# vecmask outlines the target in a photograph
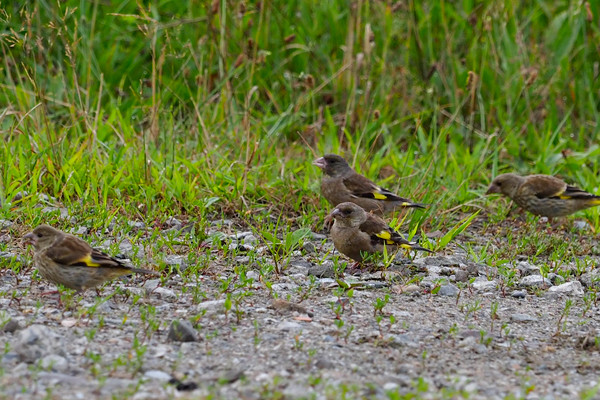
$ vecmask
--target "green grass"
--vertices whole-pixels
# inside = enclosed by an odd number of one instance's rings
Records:
[[[416,201],[431,204],[427,211],[410,213],[405,222],[405,231],[441,232],[452,240],[462,221],[478,209],[487,209],[490,224],[502,221],[508,202],[482,196],[491,178],[504,171],[556,174],[590,191],[600,194],[600,156],[597,95],[600,85],[597,76],[600,4],[564,1],[512,2],[443,2],[296,1],[252,2],[233,1],[195,2],[49,2],[38,0],[21,6],[11,3],[0,5],[0,77],[0,218],[17,221],[11,231],[20,234],[42,221],[66,228],[85,224],[100,238],[113,221],[117,232],[133,232],[126,220],[144,221],[150,229],[151,251],[173,253],[174,246],[187,245],[196,252],[211,220],[238,216],[265,240],[303,228],[319,229],[329,206],[318,194],[320,172],[310,162],[327,151],[342,154],[362,173]],[[535,257],[552,251],[554,243],[542,235],[509,236],[510,245],[493,259],[513,260],[519,252]],[[170,215],[194,224],[194,231],[185,240],[163,237],[158,233]],[[66,207],[75,220],[63,219],[38,207],[40,194],[47,194],[51,205]],[[580,212],[597,232],[600,227],[598,210]],[[559,248],[554,262],[566,262],[563,256],[583,251]],[[29,193],[18,203],[12,201],[17,193]]]

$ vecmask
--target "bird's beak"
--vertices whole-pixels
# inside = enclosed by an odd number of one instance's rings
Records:
[[[335,218],[337,216],[342,215],[341,211],[337,208],[333,210],[330,214],[331,217]]]
[[[497,185],[492,184],[490,186],[485,194],[487,195],[495,193],[500,193],[500,187]]]
[[[29,245],[35,245],[37,242],[38,237],[32,232],[30,232],[23,237],[24,241],[24,244]]]
[[[322,169],[324,169],[325,168],[327,164],[326,160],[322,157],[319,158],[313,161],[313,165],[315,165]]]

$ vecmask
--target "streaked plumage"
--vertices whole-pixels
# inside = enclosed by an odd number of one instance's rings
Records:
[[[312,163],[323,170],[324,174],[321,184],[321,193],[329,202],[334,207],[343,202],[352,202],[360,206],[365,210],[380,215],[396,211],[403,208],[425,208],[422,204],[414,203],[408,199],[398,196],[391,192],[377,185],[367,178],[355,172],[343,158],[338,155],[332,154],[327,154]]]
[[[399,233],[395,231],[389,226],[379,217],[367,212],[359,206],[350,202],[340,203],[329,215],[335,219],[331,231],[331,236],[337,250],[341,253],[356,261],[361,262],[363,259],[363,253],[378,253],[383,251],[386,245],[389,251],[399,248],[403,248],[409,250],[432,251],[419,246],[417,243],[406,241]]]
[[[35,249],[34,262],[42,277],[54,283],[79,291],[98,286],[104,282],[115,278],[133,273],[141,273],[158,275],[156,272],[144,269],[133,268],[125,265],[118,260],[92,247],[80,238],[56,229],[47,225],[40,225],[23,237],[28,243],[33,244]]]
[[[600,205],[600,196],[594,195],[576,187],[569,185],[557,177],[546,175],[537,175],[521,176],[511,173],[507,173],[498,176],[493,180],[486,194],[499,193],[511,198],[516,204],[533,214],[548,217],[548,218],[565,216],[587,208]]]

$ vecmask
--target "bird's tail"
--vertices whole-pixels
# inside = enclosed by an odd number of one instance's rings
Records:
[[[401,247],[409,250],[413,250],[422,251],[430,253],[434,253],[433,251],[420,246],[416,243],[409,243],[407,244],[402,244]]]
[[[403,202],[402,204],[401,202],[401,207],[408,208],[416,208],[423,209],[427,208],[428,204],[419,203]]]
[[[136,268],[131,268],[129,269],[131,272],[147,274],[152,275],[159,276],[160,274],[159,272],[146,269]]]

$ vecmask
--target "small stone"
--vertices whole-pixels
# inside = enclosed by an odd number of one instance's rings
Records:
[[[394,391],[398,389],[399,387],[400,386],[396,383],[392,382],[388,382],[383,385],[383,390],[387,392],[390,391]]]
[[[182,226],[182,222],[178,219],[174,217],[170,217],[165,221],[164,225],[168,228],[179,230]]]
[[[224,373],[219,379],[219,383],[224,383],[229,384],[234,382],[238,380],[244,376],[245,369],[233,369]]]
[[[577,281],[571,281],[560,285],[549,288],[549,292],[553,292],[577,296],[583,296],[584,292],[581,282]]]
[[[545,278],[540,275],[530,275],[522,278],[519,282],[520,285],[524,287],[531,287],[540,288],[552,286],[552,285],[551,281],[547,278]]]
[[[15,205],[18,205],[24,197],[28,196],[28,192],[24,191],[20,191],[16,193],[11,202]]]
[[[149,370],[144,373],[144,376],[152,380],[158,381],[161,382],[168,382],[172,379],[171,375],[165,372],[158,370]]]
[[[516,263],[516,268],[520,271],[521,275],[521,276],[538,275],[540,274],[540,269],[539,267],[529,263],[525,261],[520,261]]]
[[[455,280],[458,282],[467,282],[469,279],[469,274],[467,271],[463,270],[457,270],[455,274]]]
[[[234,243],[230,243],[228,247],[229,251],[247,252],[252,251],[256,248],[255,247],[249,244]]]
[[[164,261],[166,265],[178,267],[175,269],[181,272],[182,272],[186,270],[188,266],[187,261],[187,256],[177,255],[172,254],[164,256]]]
[[[303,328],[301,324],[291,321],[282,321],[277,327],[279,330],[284,331],[297,332],[302,330]]]
[[[518,298],[525,298],[527,295],[527,291],[523,290],[516,290],[511,293],[512,298],[513,297]]]
[[[87,227],[83,226],[79,226],[73,233],[75,235],[79,236],[86,235],[88,232],[89,231]]]
[[[307,241],[302,245],[302,248],[306,253],[311,254],[315,254],[317,251],[316,245],[313,242]]]
[[[559,285],[565,282],[565,280],[562,276],[555,273],[548,273],[547,278],[550,279],[551,283],[554,285]]]
[[[327,239],[327,236],[325,235],[313,232],[311,232],[311,236],[313,240],[318,241],[322,241]]]
[[[582,283],[584,287],[589,288],[596,288],[600,287],[600,271],[598,270],[592,270],[594,271],[587,272],[583,274],[579,277],[580,282]]]
[[[158,287],[152,292],[157,295],[158,295],[158,297],[169,302],[173,302],[177,300],[177,295],[173,290],[166,288],[162,287]]]
[[[312,391],[302,384],[293,382],[282,390],[283,398],[288,399],[302,399],[311,398],[311,393]]]
[[[573,223],[573,227],[578,230],[586,231],[591,230],[590,224],[585,221],[581,220],[575,220]]]
[[[491,280],[491,281],[487,279],[482,277],[479,277],[475,279],[476,280],[472,283],[472,287],[477,290],[482,291],[495,290],[497,287],[497,283],[495,280]]]
[[[531,316],[527,314],[515,313],[510,316],[511,321],[518,322],[534,322],[538,320],[536,317]]]
[[[41,359],[40,364],[42,368],[47,370],[51,370],[55,372],[64,372],[68,370],[69,363],[65,358],[59,355],[53,354],[49,354]]]
[[[19,323],[13,319],[9,319],[0,329],[1,332],[12,333],[16,332],[20,327]]]
[[[405,347],[416,348],[420,346],[415,339],[413,335],[405,334],[392,334],[387,337],[390,345],[396,347]]]
[[[253,234],[249,234],[243,238],[243,243],[248,245],[255,246],[258,244],[258,240]]]
[[[128,225],[132,228],[138,230],[144,230],[146,227],[145,223],[141,221],[127,221]]]
[[[459,291],[458,287],[452,284],[445,284],[440,287],[440,288],[438,292],[439,295],[444,296],[457,296],[459,292]]]
[[[319,358],[315,363],[315,367],[319,369],[333,369],[336,367],[335,363],[330,360],[326,358]]]
[[[11,347],[18,353],[22,361],[30,363],[34,362],[43,357],[49,354],[53,354],[57,350],[62,351],[65,347],[62,341],[62,337],[49,328],[43,325],[36,324],[28,327],[18,332],[16,339]]]
[[[199,311],[204,310],[210,311],[223,310],[225,301],[224,299],[219,299],[221,300],[214,300],[202,302],[197,305],[197,308]]]
[[[173,341],[184,342],[192,342],[197,341],[197,332],[189,321],[183,320],[174,320],[171,324],[169,330],[167,338]]]
[[[324,264],[322,265],[316,265],[309,268],[307,272],[308,275],[312,275],[318,278],[334,278],[335,276],[335,272],[333,268],[333,265],[329,264]]]

